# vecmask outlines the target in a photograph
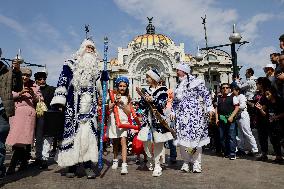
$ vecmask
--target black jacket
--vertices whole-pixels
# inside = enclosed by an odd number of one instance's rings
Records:
[[[56,88],[52,86],[46,85],[45,86],[41,86],[40,89],[43,96],[44,100],[45,103],[48,108],[49,110],[50,108],[50,104],[52,99],[54,95],[55,90]]]

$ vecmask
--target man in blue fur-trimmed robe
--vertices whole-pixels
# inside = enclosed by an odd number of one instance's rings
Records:
[[[68,170],[67,177],[74,177],[76,172],[76,165],[79,163],[83,163],[86,171],[87,178],[94,178],[95,175],[92,169],[92,163],[98,162],[98,152],[97,137],[98,133],[97,113],[97,99],[100,74],[98,68],[98,57],[94,42],[89,39],[85,39],[82,43],[79,50],[74,55],[74,59],[66,61],[63,67],[54,96],[51,102],[51,105],[65,107],[65,118],[63,139],[59,147],[59,151],[57,157],[57,162],[59,166],[67,166]]]

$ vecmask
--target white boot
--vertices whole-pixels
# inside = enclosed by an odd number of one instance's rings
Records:
[[[187,163],[183,163],[182,168],[181,166],[181,171],[185,172],[189,172],[190,171],[189,168],[189,164]]]
[[[118,159],[113,159],[112,169],[117,169],[118,167]]]
[[[162,175],[162,167],[161,169],[160,165],[155,165],[154,172],[153,170],[152,176],[154,177],[158,177]]]
[[[193,166],[193,173],[201,173],[202,171],[201,164],[199,163],[194,163]]]
[[[122,175],[128,174],[127,165],[127,163],[122,163],[122,167],[121,172]]]

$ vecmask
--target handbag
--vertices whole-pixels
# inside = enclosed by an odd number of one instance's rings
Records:
[[[144,152],[144,148],[142,140],[141,142],[137,137],[139,136],[135,135],[132,142],[132,149],[133,153],[137,155],[145,153]]]
[[[45,103],[39,99],[39,101],[36,105],[36,113],[37,117],[41,117],[45,114],[43,113],[48,110],[48,109]]]

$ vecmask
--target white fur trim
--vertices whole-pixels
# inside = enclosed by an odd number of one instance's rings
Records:
[[[66,102],[66,97],[61,95],[57,95],[59,96],[54,96],[50,104],[51,105],[57,104],[61,104],[61,105],[65,106]]]
[[[198,79],[197,78],[195,79],[194,80],[190,82],[189,89],[195,88],[196,87],[200,85],[205,83],[204,80]]]
[[[66,166],[70,166],[83,162],[91,161],[95,163],[96,162],[98,162],[98,151],[97,140],[96,136],[92,133],[92,130],[90,125],[89,122],[84,122],[86,123],[81,123],[78,129],[78,131],[75,137],[74,138],[74,144],[73,148],[66,151],[60,151],[57,156],[57,161],[58,165],[62,167]]]
[[[143,127],[139,132],[137,138],[142,141],[146,141],[144,142],[148,141],[148,134],[150,129],[148,128],[150,127]]]
[[[213,106],[214,105],[211,106],[206,108],[206,111],[209,112],[214,112],[215,110]]]
[[[149,70],[145,73],[148,75],[157,82],[161,81],[160,80],[160,76],[156,74],[153,70]]]
[[[56,88],[55,93],[55,94],[58,93],[66,95],[67,94],[67,90],[66,87],[62,86],[60,86]]]
[[[205,146],[206,145],[210,143],[210,138],[208,137],[206,138],[205,138],[199,141],[197,140],[192,140],[186,141],[178,139],[174,141],[174,145],[179,146],[179,145],[192,148]]]
[[[154,142],[157,143],[165,142],[169,140],[172,140],[173,138],[172,134],[170,132],[162,133],[161,133],[154,131],[153,136],[154,134]]]
[[[172,134],[170,132],[164,133],[160,133],[156,131],[154,131],[153,134],[154,142],[156,143],[165,142],[169,140],[172,140],[173,138]],[[145,142],[148,141],[148,134],[150,131],[149,127],[144,127],[139,131],[138,135],[138,139]]]

